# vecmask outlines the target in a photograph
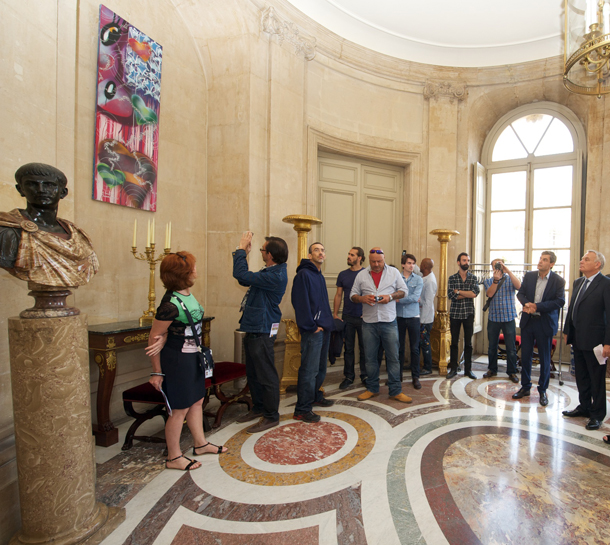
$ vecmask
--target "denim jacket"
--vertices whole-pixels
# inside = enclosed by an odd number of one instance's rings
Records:
[[[287,286],[287,267],[285,263],[273,265],[258,272],[249,271],[245,250],[236,250],[233,254],[233,277],[238,280],[240,285],[249,287],[245,305],[240,322],[240,331],[251,333],[269,333],[273,323],[279,323],[281,319],[281,312],[279,307]]]
[[[401,318],[414,318],[420,316],[419,300],[423,289],[423,278],[413,272],[407,280],[404,275],[402,277],[408,288],[408,293],[404,298],[397,300],[397,306],[396,308],[397,316]]]

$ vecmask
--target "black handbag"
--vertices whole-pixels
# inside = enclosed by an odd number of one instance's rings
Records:
[[[189,322],[197,348],[198,362],[200,367],[204,373],[206,378],[210,378],[213,374],[214,362],[211,349],[202,345],[197,334],[196,326],[191,315],[183,301],[174,292],[173,296],[178,300]]]

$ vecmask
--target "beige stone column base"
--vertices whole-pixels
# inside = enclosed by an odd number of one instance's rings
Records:
[[[64,545],[81,542],[110,531],[124,519],[124,510],[110,509],[95,501],[95,478],[94,445],[91,429],[91,413],[87,326],[86,314],[64,317],[31,319],[9,318],[9,343],[16,451],[22,527],[10,543],[37,544],[50,543]]]

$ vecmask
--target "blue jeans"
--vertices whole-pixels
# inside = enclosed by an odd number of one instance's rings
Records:
[[[301,365],[298,372],[297,395],[297,402],[295,407],[294,414],[304,414],[312,411],[312,404],[316,401],[323,399],[323,394],[320,389],[325,379],[327,367],[327,359],[329,351],[330,335],[329,331],[321,331],[317,333],[300,330],[301,336]]]
[[[505,322],[497,322],[488,320],[487,329],[488,327],[488,342],[489,340],[488,357],[489,363],[488,368],[492,373],[497,373],[498,369],[498,342],[500,333],[504,333],[504,338],[507,355],[507,374],[517,374],[517,360],[515,343],[516,337],[516,328],[515,321]]]
[[[420,343],[419,347],[421,352],[423,356],[423,361],[424,369],[428,371],[432,371],[432,354],[430,340],[430,335],[433,323],[426,324],[420,324]]]
[[[397,320],[399,336],[399,354],[400,372],[401,382],[403,379],[403,372],[405,356],[406,340],[405,335],[407,331],[409,335],[410,349],[410,360],[411,364],[412,378],[419,378],[420,374],[419,348],[420,330],[420,317],[406,318],[402,318],[398,317]]]
[[[345,324],[344,377],[354,383],[355,377],[355,355],[356,333],[358,336],[358,344],[360,359],[359,365],[360,371],[360,380],[365,381],[367,376],[366,372],[364,348],[362,332],[362,318],[343,314],[342,319]]]
[[[274,360],[274,344],[276,337],[270,337],[268,333],[246,333],[244,344],[246,360],[246,373],[253,404],[252,410],[258,413],[262,413],[264,417],[275,421],[279,420],[279,379]]]
[[[367,378],[367,390],[373,393],[379,393],[379,373],[380,363],[378,357],[378,351],[380,346],[384,349],[386,356],[386,363],[388,374],[388,383],[390,396],[394,396],[400,394],[402,389],[400,378],[400,364],[398,358],[398,352],[399,344],[397,323],[395,319],[393,322],[363,323],[363,336],[366,360]]]

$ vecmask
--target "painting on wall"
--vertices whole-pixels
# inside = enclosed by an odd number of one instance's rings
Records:
[[[99,23],[94,166],[93,199],[101,201],[156,212],[161,72],[163,47],[109,9],[101,4]]]

